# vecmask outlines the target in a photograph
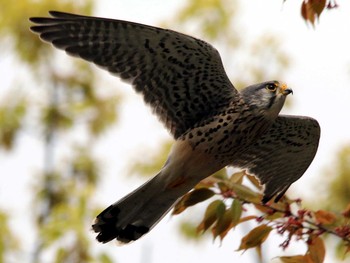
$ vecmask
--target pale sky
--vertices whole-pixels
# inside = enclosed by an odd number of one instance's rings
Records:
[[[242,35],[249,40],[266,33],[273,33],[281,38],[285,50],[292,57],[293,63],[284,81],[294,89],[294,94],[287,99],[293,101],[293,107],[282,113],[288,114],[312,116],[320,122],[322,132],[319,150],[313,163],[303,177],[290,188],[288,194],[293,197],[307,197],[311,199],[320,194],[320,179],[324,174],[324,169],[331,166],[335,159],[337,151],[343,146],[350,143],[350,125],[349,121],[350,105],[350,36],[349,1],[338,1],[340,8],[322,14],[320,22],[315,29],[306,25],[300,16],[300,1],[289,0],[282,6],[282,1],[270,0],[252,0],[241,3],[241,15]],[[141,98],[135,94],[128,85],[122,84],[120,89],[125,96],[125,107],[120,114],[121,122],[117,129],[107,132],[95,152],[105,165],[102,185],[94,199],[101,205],[107,206],[142,183],[142,179],[136,178],[127,179],[125,172],[128,159],[138,154],[146,155],[156,147],[158,141],[169,137],[164,128],[143,104]],[[229,235],[221,245],[208,238],[198,245],[186,240],[177,234],[177,223],[181,221],[181,216],[172,217],[168,216],[150,233],[138,241],[128,246],[116,247],[113,242],[103,245],[95,243],[94,250],[106,250],[119,262],[162,263],[183,262],[254,262],[254,253],[249,252],[243,253],[233,251],[239,247],[240,235],[249,229],[240,228]],[[14,151],[9,155],[0,154],[0,173],[3,177],[3,182],[0,186],[0,205],[12,214],[11,226],[16,226],[18,233],[25,233],[22,246],[30,248],[32,239],[26,215],[30,215],[30,201],[29,195],[33,182],[34,173],[41,170],[42,154],[40,140],[28,132],[23,134]],[[154,25],[169,17],[183,1],[173,0],[122,0],[116,1],[104,0],[99,2],[95,15]],[[2,72],[3,86],[8,88],[15,73],[11,68],[11,57],[5,57],[0,63],[0,72]],[[282,239],[271,239],[266,248],[267,252],[266,258],[270,259],[283,254],[276,244],[282,243]],[[117,79],[96,68],[100,72],[103,86],[114,83]],[[201,218],[200,209],[190,209],[185,213],[185,217]],[[303,246],[292,245],[286,252],[289,256],[295,252],[304,253]],[[223,58],[224,64],[235,59],[234,55]],[[152,149],[140,152],[139,148]],[[91,239],[95,239],[92,232]],[[185,28],[182,32],[188,33]]]

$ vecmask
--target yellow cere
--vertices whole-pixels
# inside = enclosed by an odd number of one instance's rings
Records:
[[[280,89],[283,91],[284,91],[288,88],[287,84],[284,83],[280,85]]]

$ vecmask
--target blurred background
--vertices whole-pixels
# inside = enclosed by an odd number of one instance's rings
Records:
[[[320,122],[322,135],[318,152],[314,161],[304,176],[291,187],[287,194],[292,198],[302,198],[306,206],[341,211],[349,203],[350,197],[350,59],[350,43],[350,2],[338,0],[339,8],[324,11],[314,24],[305,21],[300,14],[302,1],[218,0],[118,0],[82,1],[56,0],[52,1],[24,0],[13,1],[0,0],[0,180],[0,262],[130,262],[151,263],[232,261],[230,262],[259,262],[255,251],[236,252],[242,236],[249,231],[250,226],[239,226],[221,242],[206,234],[197,237],[192,231],[204,215],[205,204],[198,205],[178,216],[168,216],[150,233],[137,242],[123,247],[111,243],[103,245],[96,242],[90,224],[100,211],[138,186],[162,166],[172,142],[171,137],[129,85],[92,65],[71,57],[41,41],[29,31],[31,16],[47,16],[49,9],[126,20],[168,28],[192,35],[211,43],[219,50],[227,73],[237,88],[260,81],[276,79],[286,82],[294,91],[283,111],[284,114],[313,116]],[[278,246],[284,239],[276,234],[263,244],[263,262],[268,262],[278,256],[305,253],[303,242],[296,242],[284,251]],[[327,260],[335,262],[337,242],[329,238],[327,242]]]

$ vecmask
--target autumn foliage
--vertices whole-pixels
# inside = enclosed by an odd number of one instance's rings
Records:
[[[233,173],[232,175],[228,176],[221,172],[203,181],[193,190],[184,196],[179,201],[174,208],[173,214],[178,214],[184,211],[188,207],[209,199],[214,199],[207,207],[202,220],[198,223],[197,230],[198,234],[210,231],[214,239],[219,238],[223,240],[228,233],[238,225],[248,221],[255,221],[257,226],[241,239],[241,243],[237,250],[247,250],[252,248],[256,248],[261,258],[261,246],[268,238],[271,232],[283,236],[284,240],[279,246],[283,250],[290,246],[293,241],[300,241],[305,243],[307,247],[305,254],[286,257],[280,257],[281,262],[306,262],[315,263],[324,262],[325,256],[324,236],[328,235],[332,235],[336,237],[341,245],[345,248],[345,252],[350,251],[350,227],[349,223],[350,215],[350,205],[340,214],[336,214],[332,212],[324,210],[320,210],[314,211],[303,207],[301,200],[291,200],[286,197],[282,198],[278,203],[270,202],[266,205],[261,203],[261,187],[255,177],[251,176],[244,172]],[[250,183],[253,187],[248,187],[243,184],[244,179]]]
[[[301,14],[305,21],[310,22],[313,26],[315,23],[319,18],[324,9],[332,9],[338,7],[337,3],[333,0],[303,0],[301,7]]]

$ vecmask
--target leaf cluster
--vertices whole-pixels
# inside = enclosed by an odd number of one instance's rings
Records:
[[[29,219],[34,222],[32,247],[26,248],[30,255],[24,255],[22,250],[8,224],[8,215],[0,210],[0,225],[4,239],[0,241],[0,262],[5,262],[9,258],[24,258],[19,261],[45,262],[50,258],[50,262],[111,262],[110,256],[103,253],[94,253],[91,249],[91,222],[98,210],[92,198],[98,185],[101,171],[99,162],[93,154],[94,144],[102,133],[117,122],[116,108],[119,102],[119,95],[100,95],[96,86],[96,78],[90,65],[70,59],[62,65],[64,54],[60,58],[52,47],[41,41],[29,29],[30,24],[28,20],[30,16],[47,15],[47,11],[53,9],[89,14],[92,9],[92,1],[40,1],[24,0],[14,4],[8,1],[0,0],[1,7],[0,14],[3,19],[0,20],[0,44],[5,48],[4,53],[9,52],[13,55],[14,67],[19,66],[30,70],[30,83],[19,72],[9,85],[17,87],[0,99],[0,148],[8,151],[13,149],[20,134],[24,132],[38,138],[41,142],[44,157],[42,166],[33,179],[35,183],[31,193],[35,196]]]
[[[326,9],[333,9],[338,7],[337,3],[333,0],[303,0],[301,7],[301,14],[304,20],[314,25],[316,21],[318,21],[322,12]]]
[[[4,262],[4,260],[6,257],[6,253],[10,250],[17,252],[19,251],[19,241],[15,235],[13,234],[9,225],[10,218],[9,217],[5,212],[0,211],[0,227],[1,231],[0,242],[0,262]]]
[[[14,145],[16,138],[23,125],[23,120],[27,111],[27,101],[23,97],[17,96],[13,93],[7,94],[7,96],[0,101],[0,147],[8,151],[12,149]]]
[[[279,245],[283,250],[290,246],[292,242],[302,242],[306,245],[307,249],[304,255],[298,255],[286,257],[279,257],[284,262],[324,262],[325,252],[324,239],[326,235],[331,235],[336,237],[346,252],[350,249],[350,205],[341,213],[335,213],[324,210],[313,210],[302,207],[301,200],[291,200],[285,197],[277,203],[269,203],[265,205],[260,202],[262,196],[260,192],[262,189],[255,177],[249,175],[244,172],[233,173],[229,176],[225,176],[221,173],[203,181],[193,190],[181,198],[174,207],[173,214],[180,214],[189,207],[209,199],[212,200],[206,208],[203,218],[197,225],[197,235],[209,231],[210,231],[214,239],[218,238],[222,241],[230,231],[235,229],[239,225],[247,221],[256,222],[257,226],[250,230],[250,232],[241,239],[241,243],[237,250],[247,250],[253,248],[257,249],[258,255],[262,256],[261,246],[268,238],[271,232],[273,232],[283,237],[284,241]],[[245,181],[251,186],[249,188],[242,182]]]
[[[91,156],[87,148],[83,147],[72,147],[74,152],[73,156],[64,161],[60,168],[50,173],[45,173],[40,176],[38,181],[33,190],[37,193],[33,210],[36,215],[36,224],[39,230],[40,240],[40,250],[46,250],[55,247],[53,258],[58,262],[75,262],[77,258],[81,262],[94,262],[94,256],[86,249],[91,245],[87,229],[90,229],[91,220],[94,216],[97,208],[92,205],[91,198],[95,190],[99,169],[99,165],[93,156]],[[63,243],[62,240],[70,240]]]

